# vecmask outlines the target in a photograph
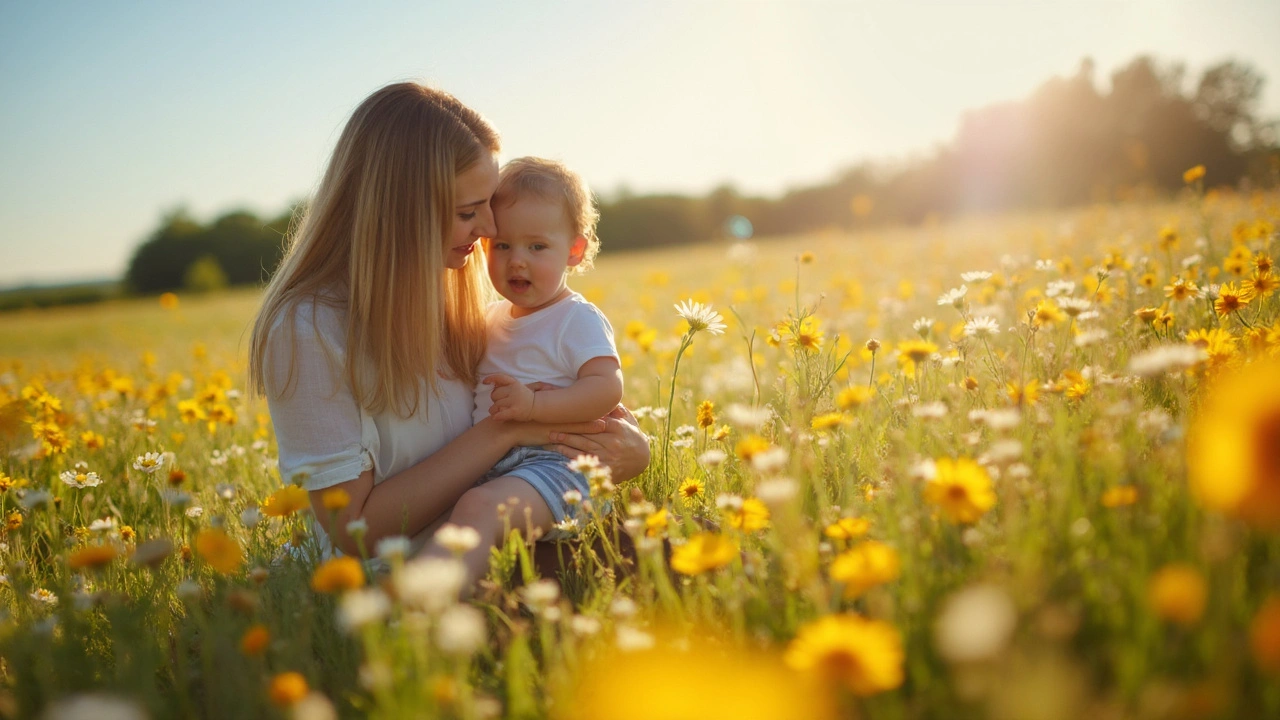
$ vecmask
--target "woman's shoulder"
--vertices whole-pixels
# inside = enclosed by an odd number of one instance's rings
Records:
[[[286,328],[296,333],[309,334],[319,334],[329,338],[335,335],[341,338],[345,338],[346,311],[345,302],[334,293],[319,293],[306,295],[282,304],[272,319],[270,327],[273,333]]]

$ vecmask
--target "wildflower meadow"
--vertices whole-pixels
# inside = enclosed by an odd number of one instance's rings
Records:
[[[358,557],[321,561],[311,537],[316,518],[297,478],[280,477],[267,403],[246,390],[247,327],[257,306],[257,292],[172,296],[0,316],[0,715],[133,717],[752,718],[1280,718],[1280,273],[1275,268],[1280,195],[1206,190],[1195,167],[1177,199],[768,239],[610,255],[607,236],[596,270],[570,283],[606,312],[617,335],[628,405],[651,440],[651,464],[639,479],[617,483],[588,456],[575,461],[593,482],[560,541],[531,542],[513,506],[510,535],[474,596],[459,602],[461,572],[455,560],[413,558],[407,538],[387,538]],[[440,538],[462,554],[479,539],[448,525]],[[323,497],[331,512],[349,500],[338,490]]]

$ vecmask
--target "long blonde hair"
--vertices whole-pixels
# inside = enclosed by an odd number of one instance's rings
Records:
[[[446,270],[443,248],[455,213],[455,177],[499,149],[499,135],[484,118],[447,93],[414,83],[397,83],[376,91],[357,108],[344,129],[313,199],[292,233],[285,257],[267,288],[253,330],[250,351],[250,384],[259,393],[267,392],[268,335],[282,314],[291,332],[300,300],[340,308],[346,316],[345,374],[358,404],[375,414],[388,408],[404,418],[418,411],[422,379],[434,393],[441,359],[452,377],[470,384],[477,382],[476,367],[485,350],[483,303],[487,290],[482,261],[469,263],[461,270]],[[290,335],[289,372],[282,387],[269,389],[283,396],[292,391],[297,351],[296,340]]]

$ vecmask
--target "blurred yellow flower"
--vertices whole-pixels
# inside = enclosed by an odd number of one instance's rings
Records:
[[[1136,503],[1138,496],[1137,488],[1131,485],[1123,485],[1110,488],[1103,492],[1101,499],[1101,503],[1104,507],[1113,508],[1128,506]]]
[[[725,566],[737,557],[739,550],[737,543],[727,536],[711,533],[700,533],[691,537],[683,544],[673,550],[670,562],[671,568],[684,575],[696,575]]]
[[[321,497],[321,501],[324,508],[331,511],[340,511],[348,506],[351,500],[349,493],[343,488],[338,487],[328,489],[322,492]]]
[[[98,569],[108,564],[118,556],[119,552],[115,546],[109,543],[87,545],[71,552],[68,558],[68,565],[72,570],[89,569]]]
[[[320,593],[334,593],[357,589],[364,586],[366,580],[363,568],[359,560],[349,556],[338,556],[326,561],[317,567],[312,576],[310,585],[313,590]]]
[[[1163,567],[1150,578],[1148,585],[1148,601],[1155,614],[1162,619],[1182,625],[1192,625],[1199,621],[1204,611],[1207,599],[1207,586],[1201,574],[1194,567],[1183,564],[1171,564]]]
[[[85,431],[80,435],[81,442],[87,450],[97,450],[105,447],[105,438],[99,433],[92,431]]]
[[[666,508],[662,508],[648,515],[645,519],[645,527],[646,535],[650,537],[659,537],[663,535],[667,527],[667,513]]]
[[[728,523],[730,527],[747,532],[752,532],[766,528],[769,524],[770,512],[763,502],[757,498],[746,498],[738,508],[726,508],[724,512]]]
[[[844,410],[849,410],[861,406],[870,400],[875,392],[870,387],[863,385],[856,385],[844,388],[836,395],[836,404],[839,409]]]
[[[892,547],[877,541],[866,541],[856,545],[835,558],[829,570],[829,575],[832,580],[843,585],[843,598],[850,600],[857,598],[873,587],[890,582],[898,578],[900,570],[900,560],[897,552]]]
[[[811,429],[820,432],[829,431],[847,423],[848,419],[842,412],[833,412],[815,416],[811,422]]]
[[[834,539],[855,539],[864,535],[869,531],[871,523],[869,519],[856,517],[844,517],[829,525],[824,529],[823,533],[826,537]]]
[[[1280,362],[1266,361],[1249,365],[1239,372],[1219,379],[1203,391],[1204,401],[1192,421],[1187,438],[1187,473],[1192,493],[1204,507],[1234,515],[1265,529],[1280,530]]]
[[[583,663],[583,674],[573,686],[571,695],[557,705],[553,717],[562,720],[730,720],[776,720],[784,717],[811,720],[833,720],[835,714],[831,695],[815,685],[812,679],[794,672],[774,658],[739,647],[711,647],[697,635],[679,651],[658,648],[614,653],[597,662]]]
[[[159,303],[162,308],[169,310],[175,309],[179,303],[179,299],[177,295],[171,292],[167,292],[159,295]]]
[[[299,673],[290,671],[278,674],[273,677],[270,683],[268,694],[271,702],[277,706],[283,708],[292,706],[307,696],[309,689],[306,679]]]
[[[924,490],[924,498],[929,503],[938,506],[953,523],[968,524],[977,522],[996,502],[990,478],[985,469],[972,459],[963,457],[958,459],[942,458],[935,461],[935,474],[928,482]]]
[[[1032,317],[1032,323],[1035,327],[1039,327],[1047,325],[1054,325],[1061,322],[1065,319],[1065,315],[1056,303],[1046,299],[1039,302],[1033,312]]]
[[[262,506],[262,513],[269,517],[284,517],[309,507],[310,503],[308,492],[299,486],[295,485],[288,485],[278,490],[267,497]]]
[[[1186,170],[1183,174],[1184,183],[1191,184],[1205,177],[1206,169],[1204,165],[1197,165]]]
[[[786,650],[784,658],[787,665],[797,670],[815,673],[830,683],[844,686],[857,695],[868,696],[896,688],[902,684],[904,655],[900,634],[891,624],[850,614],[824,616],[802,627]]]
[[[237,541],[222,530],[217,528],[205,528],[199,532],[196,538],[196,552],[212,567],[219,572],[225,574],[232,574],[239,570],[244,561],[244,557],[240,546]]]
[[[744,461],[750,461],[752,457],[759,453],[770,449],[771,445],[766,439],[756,435],[750,435],[738,441],[735,447],[735,452],[738,457]]]
[[[1226,316],[1240,310],[1250,302],[1251,297],[1247,292],[1237,289],[1233,283],[1228,283],[1219,287],[1218,297],[1214,302],[1214,308],[1219,316]]]

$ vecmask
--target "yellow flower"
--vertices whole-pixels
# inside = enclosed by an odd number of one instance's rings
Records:
[[[6,517],[6,525],[8,530],[15,530],[21,528],[23,521],[22,515],[17,511],[13,511]]]
[[[700,533],[690,538],[683,544],[673,550],[670,562],[671,568],[685,575],[698,575],[727,565],[737,557],[739,550],[737,543],[730,538],[712,533]]]
[[[99,433],[92,431],[84,431],[80,437],[81,441],[87,450],[96,450],[105,447],[105,438]]]
[[[849,421],[842,412],[833,412],[820,415],[814,417],[811,422],[811,428],[816,431],[823,432],[836,428]]]
[[[1107,489],[1101,496],[1101,503],[1104,507],[1113,508],[1128,506],[1136,503],[1138,496],[1137,488],[1131,485],[1123,485]]]
[[[207,415],[198,401],[194,399],[179,401],[178,405],[179,417],[184,423],[191,424],[206,419]]]
[[[645,520],[646,535],[650,537],[660,537],[666,529],[667,525],[667,514],[666,507],[648,515]]]
[[[731,429],[729,425],[722,425],[712,433],[712,440],[718,441],[722,441],[728,438],[731,432]]]
[[[738,457],[744,461],[750,461],[753,456],[761,452],[768,450],[771,446],[767,440],[757,435],[749,435],[738,442],[735,447],[735,452]]]
[[[108,564],[117,557],[119,553],[116,547],[108,543],[87,545],[71,552],[68,558],[68,566],[73,570],[87,569],[98,569]]]
[[[831,579],[843,585],[843,595],[846,600],[851,600],[860,596],[873,587],[890,582],[898,578],[900,570],[900,560],[898,554],[893,548],[877,541],[864,541],[836,557],[831,566],[829,572]]]
[[[838,393],[836,397],[836,404],[839,409],[844,410],[849,410],[862,405],[869,401],[873,395],[873,391],[870,387],[863,385],[857,385],[845,388]]]
[[[305,697],[310,690],[306,679],[298,672],[285,672],[276,675],[272,678],[269,689],[269,697],[272,703],[279,707],[290,707]]]
[[[240,651],[246,656],[259,656],[264,652],[270,640],[270,633],[264,625],[256,624],[246,630],[242,636],[240,642]]]
[[[871,524],[868,519],[855,517],[844,517],[829,525],[824,530],[824,535],[829,538],[846,540],[855,539],[864,535],[868,532]]]
[[[1258,297],[1263,298],[1268,297],[1275,292],[1277,288],[1280,288],[1280,278],[1278,278],[1270,271],[1255,271],[1251,278],[1242,282],[1242,292],[1251,297]]]
[[[690,501],[702,495],[704,491],[704,486],[701,480],[691,477],[687,477],[679,487],[678,492],[681,498],[686,501]]]
[[[322,492],[321,497],[322,504],[325,509],[332,511],[340,511],[348,506],[351,499],[349,493],[341,487],[328,489]]]
[[[1192,625],[1199,621],[1204,611],[1207,598],[1207,586],[1201,574],[1192,566],[1181,564],[1171,564],[1163,567],[1153,575],[1148,584],[1148,600],[1154,612],[1162,619],[1182,625]]]
[[[809,316],[800,322],[798,328],[794,329],[788,341],[792,349],[807,352],[816,352],[821,350],[825,336],[824,332],[820,328],[818,319],[814,316]]]
[[[843,614],[824,616],[800,628],[795,638],[786,649],[784,657],[786,664],[797,670],[817,673],[830,683],[844,686],[857,695],[868,696],[896,688],[902,684],[904,656],[900,634],[894,627],[882,621],[865,619],[857,615]]]
[[[221,529],[213,528],[207,528],[200,531],[196,539],[196,551],[209,565],[219,572],[225,574],[231,574],[237,572],[244,561],[243,553],[237,541]]]
[[[1046,299],[1039,302],[1034,311],[1032,318],[1032,324],[1036,327],[1040,327],[1046,325],[1053,325],[1063,321],[1065,319],[1065,315],[1056,303]]]
[[[1240,372],[1220,379],[1203,391],[1204,402],[1192,422],[1187,439],[1187,473],[1192,493],[1204,507],[1234,515],[1265,529],[1280,530],[1280,362],[1268,361],[1248,365]]]
[[[1201,179],[1205,176],[1206,169],[1204,165],[1197,165],[1184,171],[1183,177],[1184,183],[1191,184]]]
[[[1280,595],[1272,594],[1256,613],[1250,625],[1250,644],[1254,660],[1262,670],[1275,674],[1280,674]]]
[[[1033,380],[1022,386],[1012,383],[1006,383],[1007,393],[1012,403],[1016,405],[1035,405],[1039,397],[1039,383]]]
[[[313,590],[320,593],[333,593],[357,589],[365,585],[365,576],[363,568],[359,560],[349,556],[338,556],[327,561],[318,566],[312,576],[310,585]]]
[[[1166,226],[1161,229],[1158,238],[1158,245],[1160,249],[1166,251],[1171,250],[1177,247],[1179,239],[1178,233],[1176,229],[1170,226]]]
[[[159,303],[162,308],[169,310],[175,309],[179,303],[179,299],[177,295],[171,292],[167,292],[159,295]]]
[[[759,498],[747,498],[742,503],[741,507],[737,509],[726,509],[725,514],[730,527],[747,532],[752,532],[766,528],[769,524],[770,514],[768,509]]]
[[[831,694],[823,691],[813,678],[796,673],[775,658],[736,645],[720,646],[694,635],[681,643],[688,648],[673,652],[670,643],[661,642],[653,649],[610,652],[598,661],[584,664],[570,701],[558,707],[554,716],[563,720],[667,720],[776,720],[780,718],[802,718],[806,720],[834,720]]]
[[[1220,287],[1217,300],[1214,301],[1214,308],[1219,316],[1225,316],[1240,310],[1250,302],[1251,296],[1245,291],[1238,290],[1233,283],[1228,283]]]
[[[309,507],[310,503],[308,492],[299,486],[289,485],[271,494],[262,505],[263,514],[270,517],[284,517]]]
[[[697,426],[703,429],[711,428],[715,424],[714,405],[710,400],[705,400],[697,407]]]
[[[898,348],[900,353],[900,357],[905,358],[913,363],[918,364],[929,358],[938,351],[938,346],[931,342],[924,340],[908,340],[899,344]]]
[[[924,497],[927,502],[939,506],[951,521],[962,524],[970,524],[976,522],[995,504],[996,498],[991,485],[991,480],[985,469],[969,458],[944,458],[938,459],[935,464],[936,472],[924,489]]]

